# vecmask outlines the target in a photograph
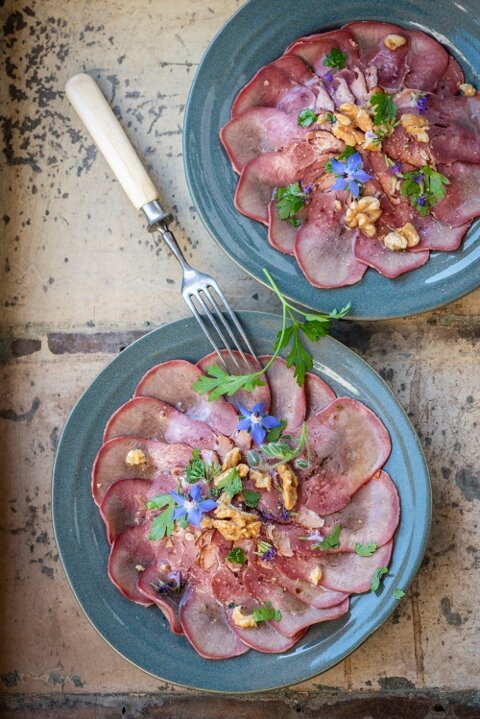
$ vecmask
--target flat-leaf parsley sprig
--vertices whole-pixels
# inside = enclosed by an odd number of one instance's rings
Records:
[[[428,165],[424,165],[423,167],[403,174],[403,179],[400,192],[402,196],[408,197],[411,206],[416,208],[421,216],[426,216],[432,208],[445,197],[446,191],[446,186],[450,184],[449,179],[445,176],[432,168]]]
[[[251,393],[256,387],[266,384],[262,378],[266,372],[272,365],[283,349],[290,349],[285,359],[289,368],[294,367],[294,376],[300,386],[304,384],[306,373],[313,369],[313,359],[311,355],[302,343],[302,335],[314,343],[329,333],[332,320],[341,319],[347,315],[351,307],[350,302],[338,312],[335,308],[328,314],[321,314],[305,312],[289,303],[283,295],[268,271],[264,269],[264,273],[282,305],[282,325],[275,342],[273,355],[264,368],[252,373],[240,375],[231,375],[216,364],[206,369],[206,375],[199,378],[193,385],[194,390],[201,394],[209,394],[209,400],[215,400],[223,395],[231,396],[241,389]],[[292,323],[287,325],[288,319]]]

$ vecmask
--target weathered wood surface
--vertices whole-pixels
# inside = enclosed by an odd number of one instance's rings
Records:
[[[4,362],[0,369],[0,450],[2,459],[1,548],[1,605],[0,688],[8,695],[2,716],[56,716],[70,705],[58,695],[88,694],[91,698],[78,700],[78,716],[112,716],[128,705],[129,716],[137,716],[147,705],[132,699],[91,699],[97,693],[174,693],[150,705],[149,715],[188,717],[193,710],[187,695],[131,667],[100,639],[77,606],[59,563],[50,521],[50,475],[59,433],[69,411],[87,385],[114,354],[148,329],[187,314],[179,294],[179,274],[174,259],[151,239],[77,121],[64,96],[63,85],[71,74],[83,70],[93,73],[123,121],[178,218],[176,232],[191,262],[219,277],[234,306],[244,309],[278,310],[272,295],[244,274],[219,251],[198,220],[185,185],[181,153],[182,116],[189,86],[201,54],[213,34],[239,4],[234,0],[178,0],[175,4],[160,0],[39,0],[7,1],[2,8],[4,80],[0,100],[4,147],[2,167],[2,353]],[[325,692],[346,692],[354,704],[328,716],[381,716],[373,703],[359,712],[357,691],[374,692],[379,701],[390,693],[420,692],[407,715],[400,698],[389,704],[401,716],[473,716],[475,696],[463,694],[441,713],[432,701],[444,692],[480,691],[480,621],[478,609],[480,553],[478,514],[480,498],[479,373],[480,291],[449,307],[417,318],[381,323],[342,323],[335,334],[378,369],[397,394],[420,435],[431,470],[434,493],[433,528],[424,564],[408,595],[390,620],[346,661],[318,678],[294,688],[301,708],[287,701],[290,692],[273,693],[272,704],[235,704],[234,716],[324,716],[318,698]],[[216,716],[220,705],[211,700],[199,714]],[[117,710],[91,710],[103,702]],[[29,704],[13,695],[33,695]],[[37,695],[50,695],[42,704]]]

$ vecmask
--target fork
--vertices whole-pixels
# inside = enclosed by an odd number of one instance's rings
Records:
[[[257,358],[249,340],[215,279],[209,275],[198,271],[189,265],[168,225],[174,217],[160,206],[159,193],[96,82],[92,77],[83,72],[71,77],[66,84],[66,94],[92,138],[135,207],[142,210],[146,218],[149,232],[158,232],[180,264],[183,272],[181,291],[184,300],[210,342],[224,368],[229,371],[232,366],[241,373],[244,368],[251,372],[252,365],[242,347],[242,342],[257,363]],[[228,363],[221,351],[219,340],[227,352]],[[234,350],[238,352],[244,365],[238,360]],[[227,315],[221,309],[222,304]]]

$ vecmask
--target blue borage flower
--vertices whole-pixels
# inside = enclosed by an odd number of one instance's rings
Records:
[[[396,162],[389,168],[388,172],[393,175],[397,175],[397,174],[401,173],[402,166],[401,162]]]
[[[359,196],[362,185],[372,177],[363,170],[363,162],[359,152],[355,152],[347,158],[344,162],[334,159],[331,160],[331,165],[332,171],[337,179],[331,190],[343,190],[348,189],[355,199]]]
[[[426,95],[416,97],[416,101],[415,101],[417,109],[420,115],[421,114],[425,114],[428,110],[428,99]]]
[[[237,425],[237,430],[246,430],[251,434],[252,438],[257,445],[261,445],[264,441],[268,430],[281,426],[281,422],[276,417],[267,415],[264,411],[265,404],[262,402],[256,404],[250,411],[242,405],[238,403],[238,407],[242,414],[241,418]]]
[[[257,555],[264,561],[273,561],[276,556],[276,548],[269,543],[264,541],[260,541],[257,546],[257,551],[254,553]]]
[[[173,520],[183,520],[195,526],[199,526],[203,518],[203,514],[207,513],[217,507],[217,503],[211,499],[202,499],[200,484],[197,484],[192,486],[188,493],[184,495],[179,494],[172,490],[168,493],[174,498],[176,504],[173,515]]]

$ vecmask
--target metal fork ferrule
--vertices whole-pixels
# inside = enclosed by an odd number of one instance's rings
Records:
[[[149,233],[155,231],[161,225],[165,226],[173,219],[171,214],[163,210],[158,200],[153,200],[143,205],[141,208],[147,220]]]

